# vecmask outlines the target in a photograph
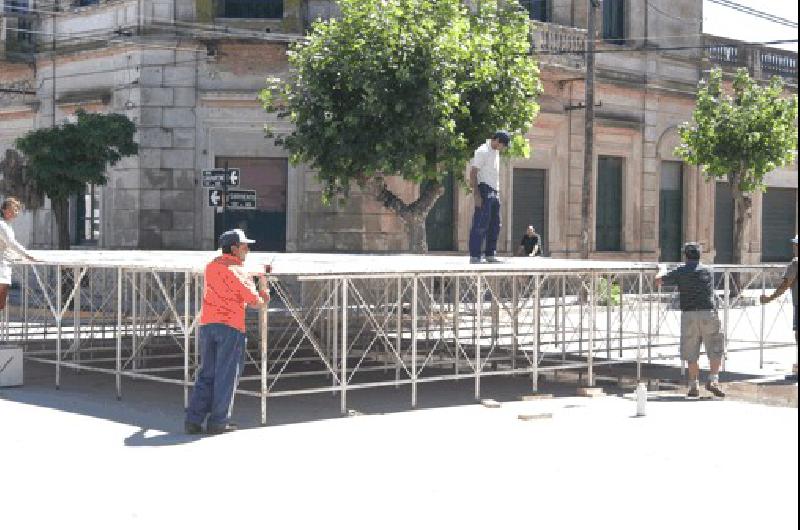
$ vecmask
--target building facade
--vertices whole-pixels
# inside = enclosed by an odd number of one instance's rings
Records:
[[[4,0],[0,31],[0,157],[25,131],[62,122],[79,109],[124,113],[137,123],[140,152],[109,171],[109,183],[74,199],[72,209],[72,234],[75,245],[117,249],[211,249],[223,226],[240,226],[256,237],[262,250],[377,252],[401,252],[408,249],[406,230],[398,218],[375,200],[354,190],[346,204],[323,205],[321,189],[309,168],[289,165],[287,154],[263,136],[265,122],[278,132],[291,130],[289,124],[265,113],[256,99],[266,77],[287,75],[286,51],[315,18],[336,16],[335,4],[321,0],[86,0],[64,1]],[[744,65],[758,78],[781,74],[791,92],[797,87],[796,54],[703,35],[701,0],[655,1],[606,0],[598,14],[596,94],[593,258],[677,261],[682,240],[698,240],[719,261],[729,260],[732,229],[731,195],[724,182],[711,182],[674,156],[678,125],[690,119],[698,80],[715,64],[730,69]],[[540,114],[528,135],[533,149],[531,159],[504,161],[501,180],[503,218],[500,251],[512,253],[528,223],[544,235],[546,255],[578,258],[581,246],[581,192],[583,179],[585,46],[587,1],[522,0],[531,13],[533,50],[540,58],[543,86]],[[747,261],[783,259],[792,251],[784,239],[794,234],[797,216],[797,166],[778,170],[767,176],[768,194],[755,196]],[[452,179],[429,220],[429,241],[433,251],[466,252],[472,200]],[[241,187],[257,191],[258,209],[222,212],[208,205],[208,191],[199,184],[202,169],[227,166],[242,169]],[[31,248],[50,248],[55,242],[53,223],[46,207],[26,214],[17,231]],[[418,191],[409,183],[391,182],[392,190],[411,200]]]

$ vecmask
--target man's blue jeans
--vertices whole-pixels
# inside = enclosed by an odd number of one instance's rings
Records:
[[[186,421],[199,425],[208,417],[207,427],[224,427],[230,418],[235,390],[238,384],[238,380],[243,370],[246,337],[244,333],[232,327],[222,324],[207,324],[199,327],[199,351],[201,358],[201,364],[186,414]]]
[[[480,258],[482,254],[481,250],[485,239],[485,253],[486,257],[495,255],[500,228],[500,204],[497,191],[481,182],[478,187],[482,200],[481,208],[475,208],[469,240],[469,250],[471,258]]]

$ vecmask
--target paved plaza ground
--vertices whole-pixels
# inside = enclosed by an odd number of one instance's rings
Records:
[[[385,388],[351,392],[348,405],[356,412],[341,418],[337,397],[329,394],[275,399],[270,401],[270,426],[258,427],[258,400],[237,397],[235,418],[245,429],[218,437],[192,437],[182,434],[182,389],[177,386],[126,380],[123,401],[114,400],[113,376],[65,371],[61,391],[53,388],[53,367],[27,363],[25,387],[0,389],[0,529],[209,528],[213,526],[285,529],[350,528],[354,529],[701,528],[796,528],[798,516],[798,409],[707,398],[690,402],[679,392],[651,392],[646,417],[634,418],[636,406],[624,389],[603,398],[579,398],[568,384],[544,383],[542,391],[556,394],[552,399],[520,401],[531,385],[527,378],[487,378],[483,397],[499,400],[501,408],[489,408],[473,402],[471,381],[422,385],[419,410],[410,410],[408,388]],[[550,419],[519,420],[520,413],[553,415]],[[788,386],[774,376],[771,385]],[[733,379],[746,380],[753,374],[741,374]]]

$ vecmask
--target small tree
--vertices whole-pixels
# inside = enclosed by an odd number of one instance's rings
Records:
[[[34,181],[36,187],[50,198],[58,229],[58,249],[69,249],[70,241],[68,214],[68,201],[70,196],[85,192],[87,184],[102,185],[107,183],[107,168],[114,165],[123,157],[138,153],[138,145],[132,140],[136,129],[134,123],[122,114],[103,115],[77,110],[77,121],[49,128],[34,130],[16,140],[16,146],[26,157],[26,177]]]
[[[763,180],[764,175],[776,168],[790,163],[794,160],[798,139],[797,135],[798,101],[796,96],[783,98],[783,82],[775,76],[765,87],[752,80],[745,69],[738,69],[732,84],[732,93],[726,94],[722,87],[723,74],[718,68],[710,72],[708,81],[700,84],[692,123],[685,123],[680,127],[681,143],[675,152],[689,163],[701,166],[708,178],[727,176],[734,199],[733,263],[743,263],[746,240],[745,235],[752,217],[752,192],[766,190]]]
[[[324,200],[347,194],[352,180],[401,217],[409,230],[410,246],[413,252],[427,252],[425,218],[443,192],[442,179],[449,172],[463,180],[464,167],[473,150],[497,129],[503,128],[515,133],[511,153],[528,156],[528,144],[520,134],[528,131],[539,109],[536,101],[540,88],[537,65],[530,53],[528,15],[514,2],[491,0],[480,1],[474,14],[459,0],[340,0],[341,17],[314,23],[309,39],[291,48],[289,60],[294,72],[287,81],[270,80],[260,96],[266,110],[290,119],[295,128],[292,133],[275,141],[290,151],[292,163],[309,163],[325,186]],[[408,204],[386,187],[384,177],[394,175],[421,184],[419,198]]]

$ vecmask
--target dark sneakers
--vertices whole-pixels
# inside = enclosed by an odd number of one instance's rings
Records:
[[[210,435],[215,435],[227,433],[236,431],[238,427],[235,423],[229,423],[225,425],[213,426],[211,425],[207,426],[206,433]]]
[[[718,382],[714,381],[708,381],[705,386],[706,390],[710,392],[716,397],[720,398],[724,398],[726,395],[720,386]]]
[[[700,394],[699,391],[699,387],[697,386],[690,386],[689,390],[687,394],[687,397],[694,398],[698,398]]]
[[[197,435],[202,434],[202,426],[188,421],[185,421],[185,433],[189,435]]]

